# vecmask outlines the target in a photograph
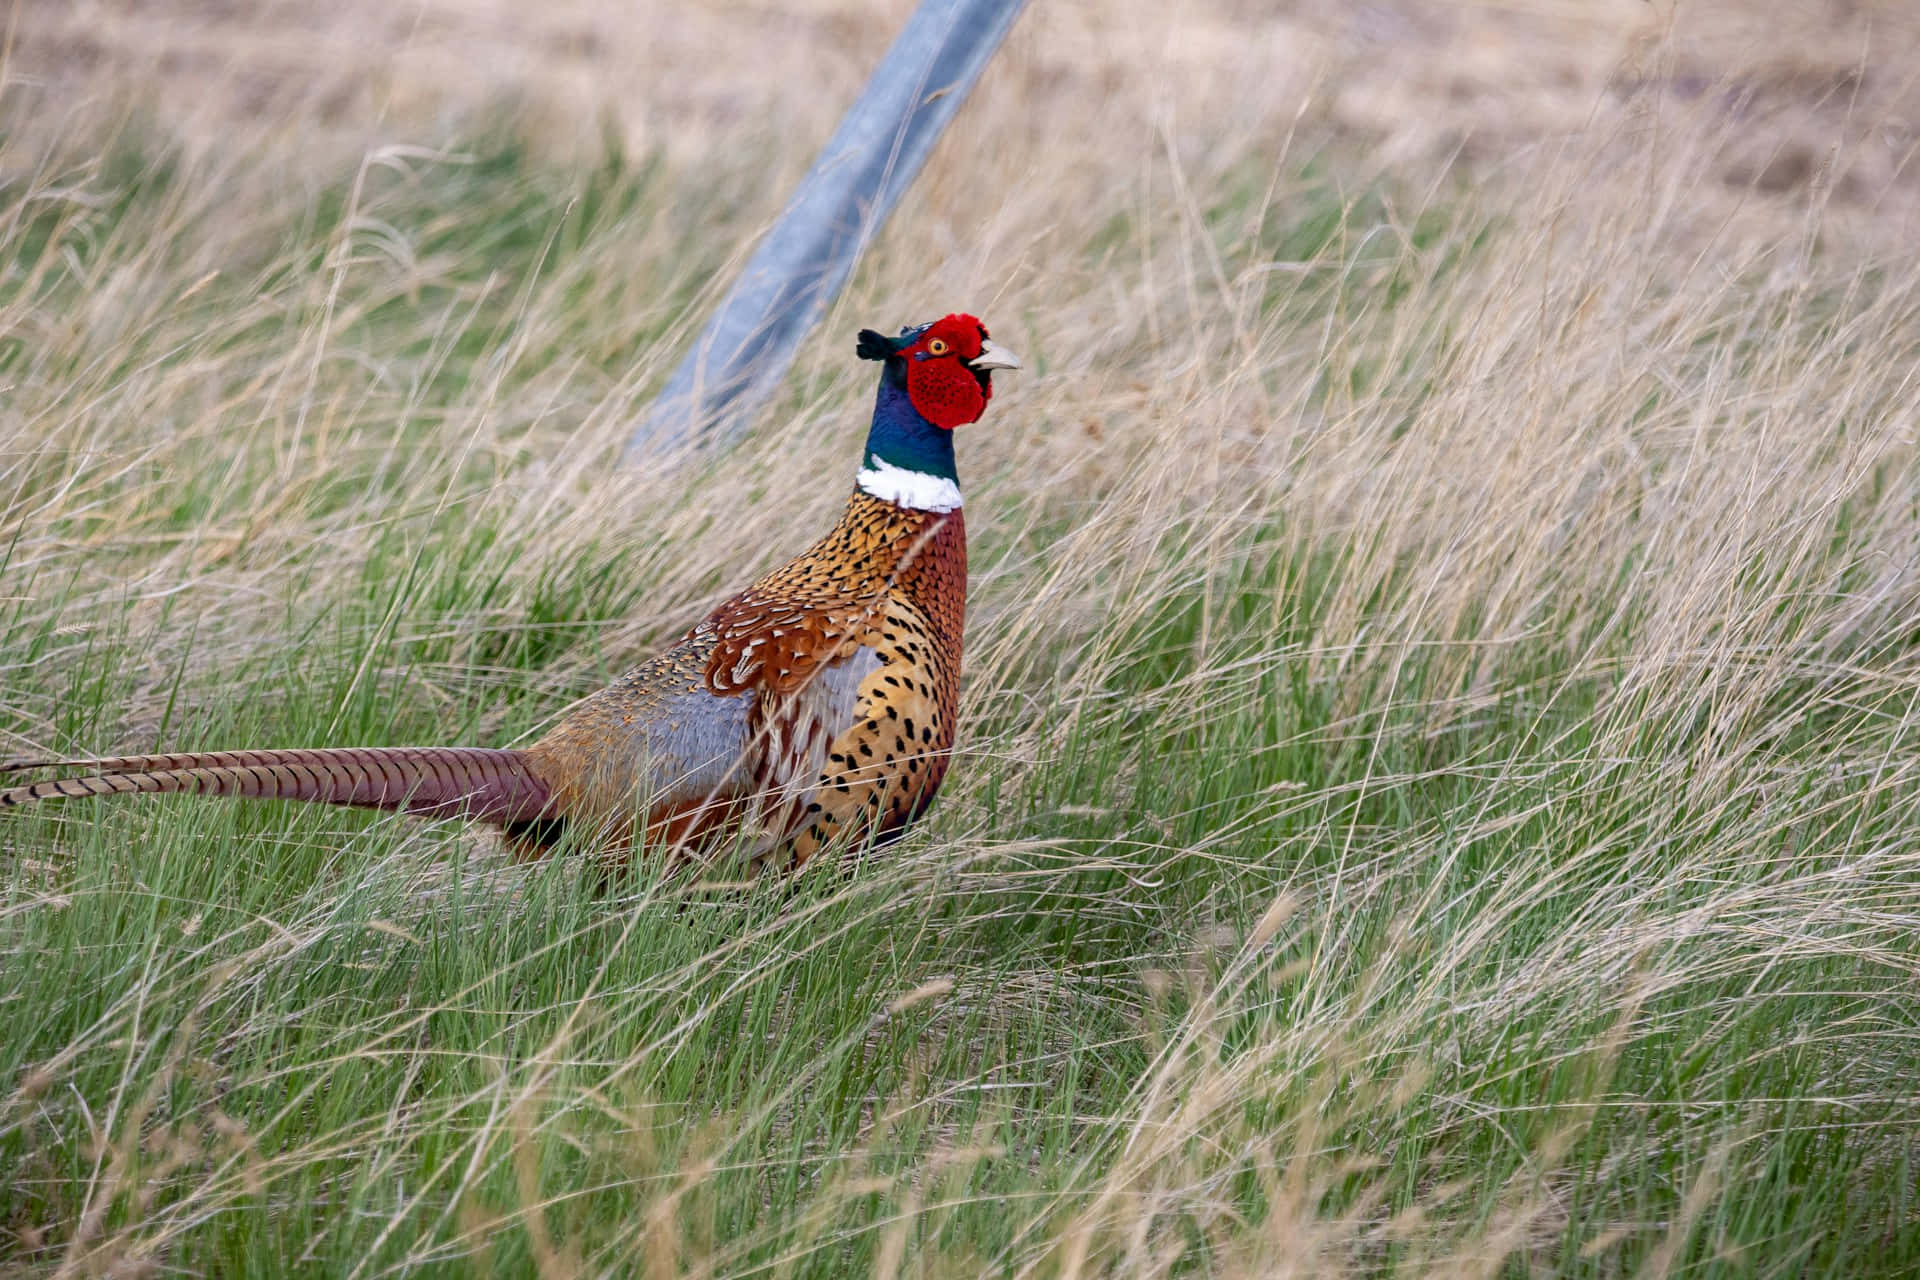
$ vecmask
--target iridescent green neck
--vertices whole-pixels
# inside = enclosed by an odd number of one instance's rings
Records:
[[[904,374],[896,374],[892,360],[880,384],[862,466],[856,482],[863,491],[910,509],[946,511],[960,507],[952,433],[928,422],[914,408],[904,385]]]

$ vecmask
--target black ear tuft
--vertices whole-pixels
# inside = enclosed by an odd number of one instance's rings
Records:
[[[859,357],[868,360],[884,361],[896,353],[892,341],[882,334],[872,329],[864,329],[859,332],[856,351]]]

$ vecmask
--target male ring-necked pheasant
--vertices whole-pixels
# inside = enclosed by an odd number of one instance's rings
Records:
[[[286,799],[476,820],[501,828],[519,852],[533,856],[571,829],[619,857],[636,838],[688,850],[741,834],[758,859],[797,866],[834,840],[881,840],[897,835],[927,808],[944,776],[955,734],[966,577],[965,535],[951,432],[980,418],[992,394],[991,372],[1020,366],[976,318],[958,313],[888,338],[870,329],[859,333],[858,355],[884,364],[862,466],[840,523],[806,552],[718,606],[675,645],[590,698],[534,744],[520,750],[455,747],[229,751],[65,761],[21,761],[0,767],[85,769],[86,773],[0,790],[0,808],[55,797],[177,792]]]

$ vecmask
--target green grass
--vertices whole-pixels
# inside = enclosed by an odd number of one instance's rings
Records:
[[[518,868],[478,833],[370,816],[196,800],[42,807],[0,823],[0,1266],[31,1275],[162,1267],[198,1274],[1218,1274],[1909,1275],[1920,1265],[1912,1094],[1920,878],[1909,356],[1915,273],[1835,262],[1784,294],[1749,259],[1693,276],[1628,191],[1598,209],[1580,254],[1457,192],[1404,213],[1385,187],[1345,195],[1337,156],[1301,164],[1255,151],[1188,175],[1201,210],[1010,205],[1051,267],[1010,281],[934,273],[1047,372],[1007,388],[964,443],[974,563],[965,745],[941,804],[904,843],[846,873],[724,889],[640,870],[607,893],[580,859]],[[608,464],[701,295],[767,209],[699,201],[704,175],[615,160],[569,175],[487,135],[294,192],[229,159],[240,202],[166,150],[61,151],[0,197],[0,486],[8,495],[0,602],[0,731],[20,752],[523,739],[831,519],[857,447],[865,376],[832,333],[803,355],[794,395],[729,455],[623,474]],[[904,209],[844,314],[894,324],[942,304],[889,291],[937,238]]]

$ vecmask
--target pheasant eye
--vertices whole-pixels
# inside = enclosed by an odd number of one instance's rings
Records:
[[[950,345],[943,339],[936,338],[930,341],[928,348],[930,354],[937,357],[947,354]]]

